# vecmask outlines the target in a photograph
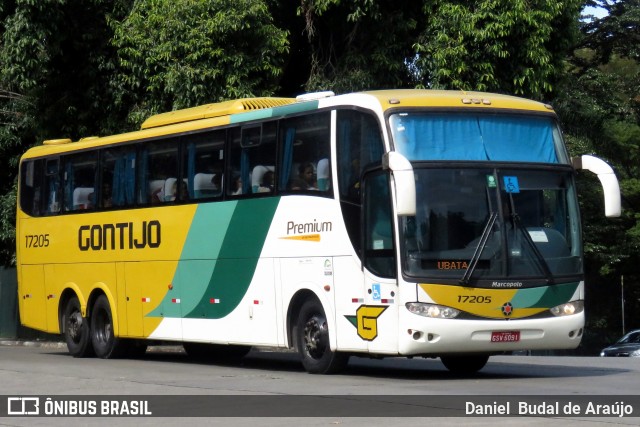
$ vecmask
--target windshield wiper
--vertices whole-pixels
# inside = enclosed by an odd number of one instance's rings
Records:
[[[547,284],[554,284],[553,276],[545,259],[537,247],[526,228],[522,226],[519,216],[515,211],[513,204],[513,201],[511,201],[512,205],[512,215],[513,223],[515,228],[520,230],[524,239],[532,250],[532,251],[542,270],[546,278]]]
[[[482,233],[478,244],[466,270],[463,276],[460,280],[459,283],[464,286],[467,286],[475,269],[485,247],[488,241],[489,237],[497,218],[498,214],[497,212],[492,212]]]

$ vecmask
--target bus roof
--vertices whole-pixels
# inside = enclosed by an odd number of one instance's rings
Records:
[[[190,121],[235,114],[250,111],[276,107],[296,103],[295,99],[289,98],[249,98],[243,99],[227,101],[189,108],[155,115],[150,117],[142,123],[141,129],[149,129],[149,128]]]
[[[291,98],[250,98],[227,101],[199,106],[155,115],[148,118],[141,126],[141,130],[103,137],[88,137],[72,143],[71,139],[55,139],[44,141],[43,145],[32,148],[25,153],[25,157],[36,157],[100,146],[157,137],[168,134],[185,132],[270,117],[276,117],[319,108],[346,105],[352,105],[353,101],[360,100],[354,104],[365,102],[369,107],[375,99],[383,111],[394,108],[413,107],[442,108],[469,108],[515,110],[551,113],[553,108],[547,104],[512,96],[479,92],[452,91],[420,89],[401,89],[399,90],[379,90],[333,96],[329,96],[327,91],[315,99],[311,93],[301,101]]]
[[[523,98],[508,95],[480,92],[475,92],[444,90],[414,89],[403,89],[399,90],[384,90],[363,92],[377,98],[384,110],[400,107],[420,107],[457,108],[470,107],[515,110],[548,112],[553,111],[553,107],[547,104]]]

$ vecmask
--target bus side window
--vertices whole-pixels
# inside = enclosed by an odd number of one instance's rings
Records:
[[[101,171],[102,175],[100,193],[98,199],[102,208],[133,206],[135,202],[135,185],[136,155],[135,146],[123,147],[125,148],[107,149],[103,151],[101,163]]]
[[[265,175],[270,176],[265,172],[277,173],[274,167],[276,158],[276,138],[277,122],[264,122],[266,123],[248,125],[242,128],[236,128],[231,131],[230,179],[232,184],[226,192],[230,195],[237,195],[264,194],[269,192],[260,191],[261,181]],[[238,184],[241,188],[237,189]]]
[[[357,252],[361,254],[360,224],[361,218],[361,200],[360,196],[361,184],[361,174],[368,167],[382,164],[382,155],[384,151],[380,125],[374,115],[355,110],[337,110],[337,163],[336,168],[338,179],[338,189],[340,196],[341,207],[342,213],[350,240]]]
[[[364,189],[366,193],[364,211],[364,240],[365,250],[364,265],[375,274],[382,277],[395,277],[395,257],[392,215],[392,206],[389,187],[389,174],[381,172],[375,172],[366,175]]]
[[[330,112],[314,113],[282,120],[280,137],[282,146],[281,159],[282,168],[278,182],[279,189],[284,191],[291,190],[295,191],[306,190],[322,191],[321,195],[330,195],[330,166],[329,162],[330,154]]]
[[[169,179],[177,180],[178,175],[178,168],[179,164],[178,157],[178,145],[175,140],[169,140],[145,144],[144,148],[140,154],[140,160],[138,166],[138,186],[139,196],[138,201],[142,204],[151,204],[164,202],[170,199],[174,200],[176,196],[170,193],[173,191],[172,182],[168,183]],[[156,190],[152,183],[163,180],[162,194]],[[184,193],[178,196],[183,200],[188,200],[188,194]],[[176,185],[176,191],[184,190],[180,188]]]
[[[184,175],[186,179],[190,199],[205,199],[219,197],[222,195],[222,176],[224,172],[224,146],[226,135],[226,130],[221,130],[189,135],[185,137],[182,166]]]
[[[63,179],[64,191],[63,198],[65,211],[72,211],[90,209],[94,209],[95,205],[97,168],[97,151],[64,156],[63,161]]]
[[[36,160],[32,161],[25,161],[21,166],[20,199],[19,201],[21,210],[31,216],[40,216],[42,207],[41,199],[44,167],[43,160]]]
[[[357,111],[347,110],[338,110],[338,117],[337,134],[338,144],[337,150],[338,156],[338,175],[341,198],[359,203],[360,183],[361,175],[368,167],[380,165],[384,151],[379,122],[373,115]]]

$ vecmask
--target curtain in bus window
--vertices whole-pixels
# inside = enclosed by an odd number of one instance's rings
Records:
[[[282,167],[280,173],[280,179],[279,186],[283,189],[287,188],[288,183],[291,171],[293,158],[293,147],[295,139],[296,132],[296,128],[288,128],[286,131],[283,152],[283,158]]]
[[[495,161],[520,161],[554,163],[558,163],[553,140],[552,129],[548,120],[540,118],[506,117],[480,117],[478,121],[481,136],[488,158]]]
[[[139,196],[138,201],[144,203],[151,202],[152,195],[149,188],[149,182],[148,171],[149,159],[148,150],[144,149],[141,153],[138,175],[139,186],[138,190],[139,192]]]
[[[250,167],[250,160],[249,156],[248,149],[243,148],[241,152],[240,166],[241,170],[240,169],[242,180],[242,194],[250,194],[251,190]]]
[[[371,126],[367,126],[364,131],[364,135],[363,142],[365,146],[364,151],[368,157],[366,164],[377,164],[381,163],[383,151],[382,148],[382,144],[378,130],[377,126],[374,121]]]
[[[403,144],[396,138],[398,145],[397,149],[411,160],[487,160],[483,147],[481,135],[477,123],[466,116],[456,116],[449,115],[441,117],[435,116],[418,116],[416,120],[412,120],[412,117],[406,117],[402,119],[402,126]]]
[[[131,152],[120,155],[115,159],[114,164],[112,188],[112,202],[113,206],[133,205],[135,202],[135,160],[136,156],[135,152]]]
[[[196,160],[196,147],[194,143],[189,143],[187,146],[187,153],[188,157],[187,166],[187,174],[188,186],[189,198],[194,199],[194,181],[196,165],[195,166]]]
[[[558,163],[555,149],[551,126],[548,120],[540,118],[510,117],[481,117],[446,115],[402,117],[395,130],[396,149],[411,160],[475,160],[545,162]]]

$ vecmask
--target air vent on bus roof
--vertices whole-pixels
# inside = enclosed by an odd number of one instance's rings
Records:
[[[60,145],[70,143],[72,142],[72,140],[68,138],[63,138],[61,139],[44,140],[43,142],[43,145]]]
[[[218,117],[250,111],[255,110],[278,107],[294,103],[296,99],[288,98],[248,98],[237,100],[227,101],[180,110],[155,115],[150,117],[141,125],[141,129],[145,129],[179,123],[208,118]]]

